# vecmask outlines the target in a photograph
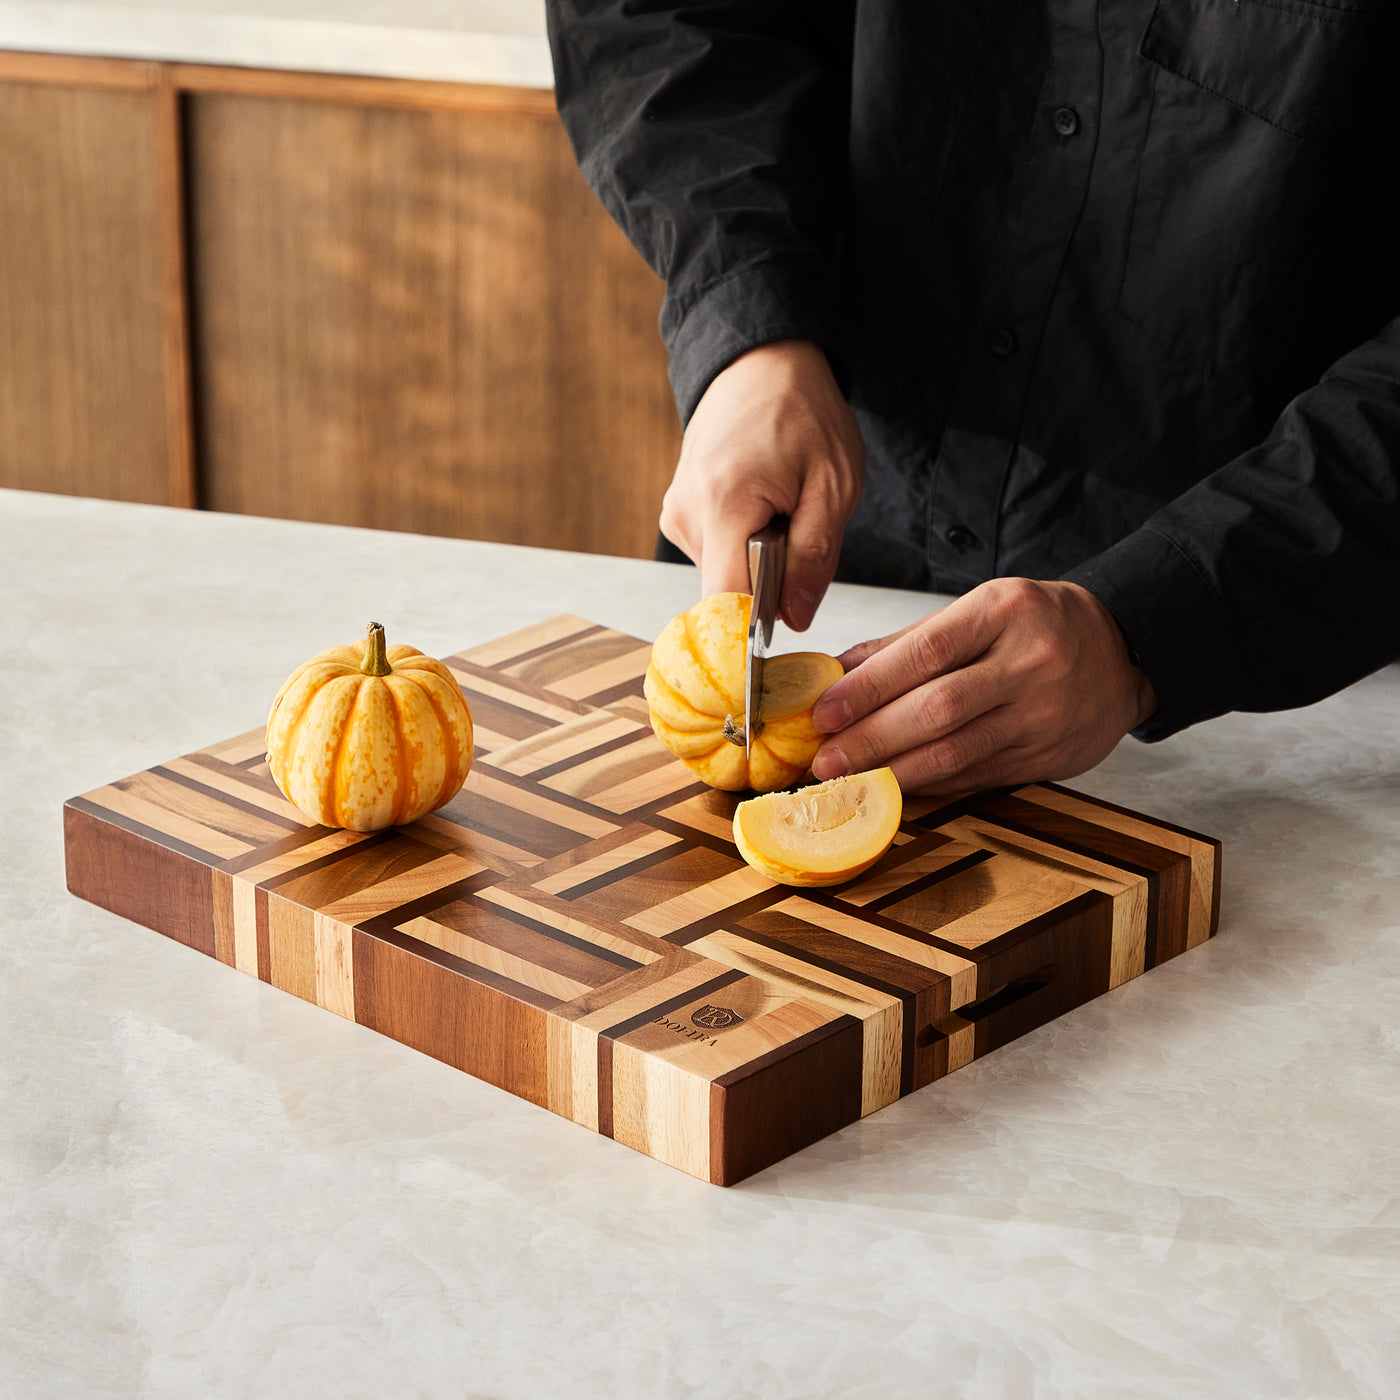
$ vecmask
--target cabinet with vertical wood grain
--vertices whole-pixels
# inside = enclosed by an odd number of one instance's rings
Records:
[[[680,438],[655,325],[662,289],[580,180],[548,92],[164,64],[0,54],[0,147],[9,168],[0,184],[0,484],[600,552],[646,555]]]

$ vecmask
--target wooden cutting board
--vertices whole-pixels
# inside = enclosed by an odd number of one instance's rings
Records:
[[[897,842],[874,868],[849,885],[805,893],[772,884],[741,861],[730,836],[735,796],[709,791],[651,736],[641,686],[650,644],[566,615],[447,659],[473,709],[478,749],[468,784],[449,806],[411,826],[367,835],[314,826],[281,796],[267,771],[262,728],[77,797],[64,806],[68,882],[71,892],[705,1180],[728,1185],[1211,937],[1218,923],[1220,843],[1051,784],[985,793],[950,804],[909,798]]]

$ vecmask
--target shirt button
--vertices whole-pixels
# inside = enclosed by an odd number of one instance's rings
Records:
[[[1055,131],[1062,137],[1070,137],[1076,134],[1079,128],[1079,116],[1073,107],[1064,106],[1057,109],[1053,115],[1053,123]]]
[[[993,332],[990,338],[989,347],[993,355],[1003,358],[1007,358],[1014,354],[1017,348],[1018,342],[1014,332],[1007,328],[999,328]]]
[[[946,531],[945,538],[952,546],[960,552],[966,552],[976,547],[979,542],[975,534],[965,526],[955,525]]]

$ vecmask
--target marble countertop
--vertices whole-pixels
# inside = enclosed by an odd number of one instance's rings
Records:
[[[0,0],[0,48],[400,78],[499,84],[552,88],[552,66],[546,38],[543,0],[285,0]]]
[[[0,890],[0,1387],[7,1396],[344,1400],[413,1397],[956,1397],[961,1400],[1394,1396],[1400,1362],[1400,671],[1394,667],[1307,711],[1224,718],[1154,747],[1127,742],[1079,787],[1225,840],[1223,921],[1218,938],[726,1191],[706,1185],[66,894],[59,809],[65,798],[255,725],[291,666],[375,616],[427,651],[452,652],[567,609],[646,637],[694,599],[693,571],[667,565],[0,491],[4,679],[0,687]],[[834,650],[922,615],[927,597],[842,586],[823,609],[812,644]]]

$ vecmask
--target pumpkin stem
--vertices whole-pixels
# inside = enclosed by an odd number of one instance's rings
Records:
[[[365,658],[360,669],[366,675],[383,677],[392,673],[392,667],[388,660],[383,625],[372,621],[368,626],[368,632]]]

